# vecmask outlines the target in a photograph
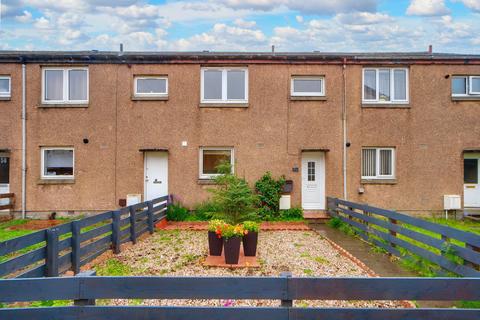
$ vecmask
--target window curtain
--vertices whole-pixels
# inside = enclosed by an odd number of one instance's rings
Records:
[[[69,100],[87,100],[87,70],[69,70]]]
[[[45,70],[45,100],[63,100],[63,70]]]
[[[376,175],[376,149],[363,149],[362,152],[362,176],[367,177],[375,177]]]
[[[395,70],[394,73],[394,99],[397,100],[406,100],[406,74],[405,70]]]

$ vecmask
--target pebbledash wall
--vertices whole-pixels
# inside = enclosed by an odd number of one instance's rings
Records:
[[[157,149],[168,150],[168,192],[177,196],[184,205],[191,206],[208,198],[210,185],[199,179],[199,148],[204,147],[234,147],[235,171],[252,183],[267,170],[293,180],[292,205],[301,206],[301,167],[302,151],[315,150],[325,153],[325,196],[343,197],[343,103],[346,107],[347,139],[347,193],[350,200],[417,214],[443,210],[443,194],[463,195],[464,182],[463,161],[465,151],[480,150],[480,99],[453,101],[451,92],[452,75],[480,75],[480,56],[422,53],[398,54],[240,53],[142,53],[88,52],[0,52],[0,75],[11,76],[11,98],[0,101],[0,150],[10,158],[10,191],[16,194],[16,211],[21,211],[21,152],[22,64],[26,64],[26,155],[26,209],[28,213],[101,211],[117,208],[126,194],[144,194],[144,150]],[[201,67],[241,66],[248,68],[248,105],[240,107],[203,106],[200,102]],[[42,68],[47,67],[83,66],[88,68],[89,86],[89,101],[87,106],[43,105],[41,100],[42,82]],[[408,67],[409,104],[362,104],[362,70],[366,67]],[[73,181],[50,181],[41,179],[41,147],[72,146],[75,151],[75,172]],[[395,147],[395,178],[386,180],[361,180],[362,147]],[[168,100],[133,100],[133,80],[135,75],[160,75],[168,77]],[[290,97],[291,77],[300,75],[325,76],[325,98],[296,100]]]

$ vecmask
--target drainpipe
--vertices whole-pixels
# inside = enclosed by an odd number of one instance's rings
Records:
[[[343,91],[342,112],[342,116],[343,138],[343,197],[346,201],[348,199],[347,194],[347,113],[346,100],[347,92],[346,85],[347,87],[346,80],[346,67],[347,59],[343,57],[343,68],[342,72],[343,80]]]
[[[26,68],[25,64],[22,64],[22,113],[21,117],[22,121],[22,197],[21,202],[22,210],[22,219],[26,219]]]

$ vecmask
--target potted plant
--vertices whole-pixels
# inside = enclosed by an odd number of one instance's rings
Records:
[[[222,235],[224,239],[224,246],[225,264],[238,264],[240,251],[240,246],[241,242],[244,232],[243,225],[226,225],[222,231]]]
[[[223,245],[222,229],[224,228],[225,222],[222,220],[218,220],[216,219],[209,222],[208,231],[209,254],[213,256],[221,256]]]
[[[244,252],[245,256],[254,256],[256,255],[258,239],[259,225],[259,224],[253,221],[245,221],[243,224],[244,229],[243,244]]]

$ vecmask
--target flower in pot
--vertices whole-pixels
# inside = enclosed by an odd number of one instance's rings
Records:
[[[242,225],[226,225],[223,230],[222,235],[224,239],[224,246],[225,264],[238,264],[240,251],[240,246],[243,234],[244,234],[244,230]]]
[[[244,229],[243,244],[244,252],[245,256],[254,256],[256,255],[258,240],[259,224],[253,221],[245,221],[243,224]]]
[[[208,231],[209,254],[213,256],[221,256],[223,246],[223,242],[222,231],[224,229],[225,223],[223,220],[212,220],[209,222]]]

